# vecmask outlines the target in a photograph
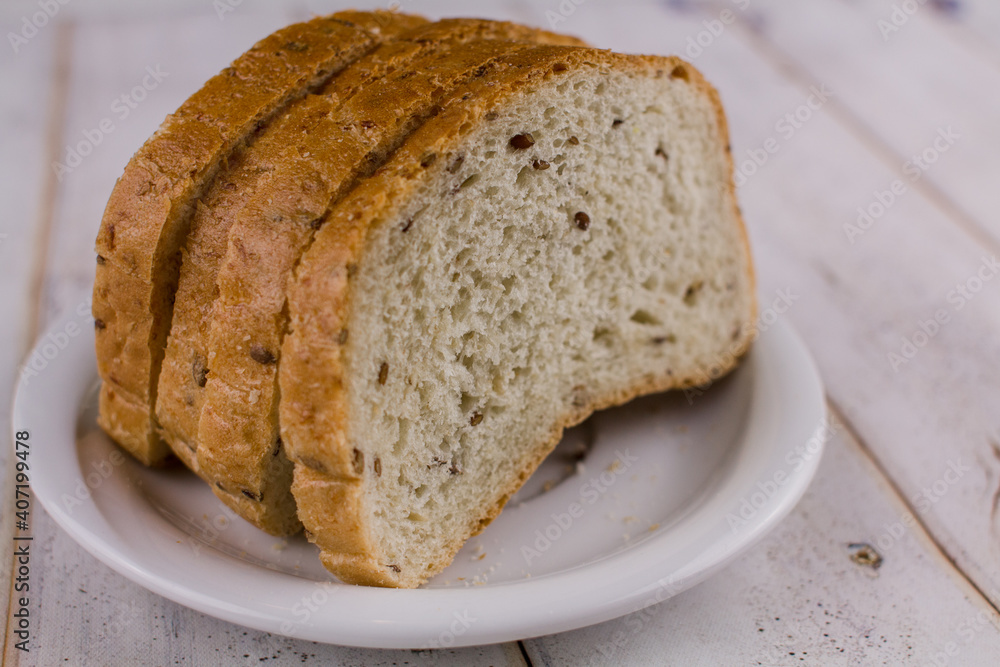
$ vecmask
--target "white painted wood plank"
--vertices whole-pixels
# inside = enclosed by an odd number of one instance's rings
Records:
[[[787,260],[781,263],[803,296],[789,315],[811,342],[835,402],[841,405],[911,502],[926,509],[922,516],[947,551],[995,602],[1000,601],[1000,550],[995,539],[993,495],[997,487],[998,468],[993,450],[997,430],[1000,362],[995,343],[1000,326],[1000,281],[989,283],[970,301],[959,297],[955,287],[974,279],[989,251],[972,241],[918,191],[907,191],[868,232],[849,243],[843,225],[856,223],[858,206],[870,206],[874,191],[885,191],[899,174],[874,163],[859,143],[821,113],[783,146],[780,154],[748,182],[741,195],[749,217],[760,222],[757,248],[762,267],[776,251]],[[941,310],[948,321],[911,360],[894,369],[889,354],[906,355],[903,338],[912,340],[923,324]],[[948,486],[945,493],[923,494],[946,476],[953,462],[972,467],[957,484]],[[769,86],[761,85],[754,100],[771,99]],[[736,116],[749,108],[749,99],[732,111]],[[725,76],[757,76],[749,72],[729,72]],[[755,56],[748,50],[744,63],[752,63]]]
[[[14,368],[29,345],[30,283],[36,252],[36,226],[42,214],[43,185],[48,174],[46,133],[53,90],[49,83],[54,75],[55,33],[48,30],[35,38],[31,50],[23,50],[18,54],[7,48],[0,57],[0,78],[9,92],[0,98],[0,125],[3,129],[3,151],[0,155],[0,198],[6,208],[0,222],[0,307],[6,319],[0,351],[2,380],[0,386],[6,393],[15,374]],[[3,445],[0,460],[6,460],[8,447]],[[0,27],[4,34],[14,26],[3,23]],[[5,410],[1,419],[8,424],[8,415]],[[8,429],[3,427],[2,438],[9,436]],[[0,404],[7,405],[9,401],[0,399]]]
[[[751,220],[758,220],[758,258],[767,263],[770,249],[779,250],[804,296],[790,315],[807,334],[823,368],[831,392],[913,504],[926,509],[925,520],[945,549],[994,601],[1000,604],[1000,546],[995,538],[997,528],[995,496],[1000,480],[997,446],[1000,441],[1000,360],[996,342],[1000,324],[1000,281],[994,281],[993,249],[976,244],[911,184],[863,236],[848,240],[844,226],[858,223],[858,207],[870,208],[900,175],[902,161],[896,169],[878,169],[855,140],[820,112],[746,185],[741,194]],[[731,110],[737,128],[775,94],[756,72],[765,70],[759,56],[747,48],[747,56],[727,59],[727,68],[715,70],[720,80],[730,81],[751,79],[759,84],[754,100],[732,101]],[[958,462],[972,469],[943,495],[933,490]],[[969,100],[969,106],[984,110],[995,90],[985,90],[983,101]],[[965,170],[968,156],[956,147],[955,171]],[[753,71],[734,72],[734,63],[753,64]],[[724,55],[722,43],[705,58]],[[935,314],[947,319],[947,323],[935,328]],[[969,133],[971,145],[979,138]]]
[[[928,19],[934,22],[952,39],[995,67],[1000,67],[1000,5],[992,0],[950,0],[943,2],[928,2],[915,11],[910,4],[904,9],[901,2],[894,3],[890,0],[843,0],[878,12],[879,19],[888,23],[882,25],[882,31],[891,36],[894,32],[891,26],[905,27],[907,16],[921,13]]]
[[[55,36],[50,32],[36,36],[31,50],[14,51],[5,45],[0,61],[0,78],[8,92],[0,98],[0,125],[3,129],[3,151],[0,155],[0,199],[5,205],[4,215],[0,221],[0,307],[5,323],[0,334],[0,451],[0,477],[3,481],[0,508],[0,601],[5,616],[0,632],[0,650],[9,655],[17,652],[15,645],[24,638],[9,634],[8,613],[16,613],[21,596],[36,601],[32,580],[27,591],[11,591],[13,535],[26,533],[15,528],[15,456],[9,407],[21,363],[30,343],[33,315],[31,292],[36,277],[35,264],[43,252],[44,236],[39,234],[39,222],[44,214],[42,199],[46,175],[45,156],[47,149],[48,110],[51,102],[52,87],[43,84],[53,78]],[[0,27],[4,35],[15,26],[4,23]],[[29,614],[34,614],[33,605],[29,603]]]
[[[907,508],[898,502],[855,442],[842,431],[828,446],[815,481],[794,513],[763,541],[733,565],[692,590],[618,620],[590,628],[524,642],[533,664],[554,666],[617,665],[787,665],[956,664],[987,667],[995,664],[1000,651],[1000,617],[964,582],[959,580],[924,533],[900,528],[898,539],[883,540],[882,563],[878,569],[852,561],[850,543],[878,543],[888,526],[900,525]],[[939,656],[949,662],[934,663]]]
[[[148,3],[138,3],[131,0],[86,0],[82,2],[75,0],[55,0],[60,8],[56,9],[46,0],[5,0],[0,6],[0,20],[14,23],[19,27],[24,27],[23,21],[25,17],[37,26],[45,21],[41,16],[36,16],[40,11],[60,20],[85,21],[148,20],[152,17],[165,19],[196,16],[217,16],[220,12],[213,0],[174,0],[153,5]],[[266,0],[221,0],[237,11],[231,12],[220,10],[226,15],[241,13],[259,13],[268,11],[276,5],[289,5],[289,1],[277,3]],[[47,13],[40,2],[49,8]]]
[[[1000,191],[994,185],[1000,177],[1000,163],[996,158],[996,147],[1000,145],[1000,127],[996,122],[995,109],[1000,108],[1000,68],[978,57],[940,27],[928,6],[897,22],[892,32],[884,27],[889,3],[867,3],[851,6],[839,0],[820,0],[806,4],[761,0],[753,5],[765,18],[755,23],[763,38],[784,53],[788,67],[807,73],[807,78],[824,82],[835,92],[835,104],[847,109],[860,131],[892,151],[886,157],[914,189],[931,185],[944,200],[989,234],[1000,249],[1000,219],[994,214],[1000,205]],[[955,137],[950,144],[937,138],[943,128],[952,128]],[[943,150],[933,151],[935,141]]]

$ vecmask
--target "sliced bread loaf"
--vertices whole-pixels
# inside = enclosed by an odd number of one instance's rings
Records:
[[[328,569],[348,583],[416,587],[446,566],[464,541],[488,524],[559,439],[562,430],[600,409],[645,393],[699,384],[729,369],[749,346],[749,325],[755,314],[754,282],[747,240],[734,196],[726,124],[716,93],[693,67],[675,58],[626,56],[586,49],[538,47],[503,56],[409,138],[388,163],[334,206],[296,271],[288,296],[290,325],[281,350],[281,435],[295,466],[294,492],[302,521]]]
[[[194,344],[206,349],[207,370],[197,437],[197,469],[215,485],[216,494],[248,519],[271,533],[282,534],[297,527],[291,491],[291,466],[279,445],[277,367],[285,324],[284,306],[287,278],[331,202],[382,163],[411,130],[431,114],[455,81],[474,76],[490,59],[522,46],[509,40],[567,43],[577,40],[507,23],[472,20],[450,20],[423,27],[384,45],[340,74],[321,94],[305,98],[287,111],[280,132],[269,133],[254,144],[248,160],[271,166],[255,184],[244,183],[242,205],[232,216],[227,245],[215,278],[218,288],[207,336]]]
[[[321,115],[316,109],[325,102],[313,99],[310,104],[293,103],[271,123],[256,131],[252,146],[235,151],[196,206],[183,248],[172,323],[160,374],[156,402],[156,414],[163,438],[191,470],[199,471],[195,454],[198,427],[208,374],[208,339],[212,308],[218,293],[217,280],[218,270],[228,244],[228,233],[236,213],[240,211],[262,176],[274,169],[275,161],[285,149]],[[314,93],[329,97],[329,105],[335,107],[361,86],[402,65],[413,52],[422,48],[424,39],[442,33],[438,23],[424,23],[418,29],[389,31],[388,36],[398,32],[398,39],[390,38],[379,48],[340,72]],[[402,20],[404,25],[412,24],[411,18],[387,15],[386,22]],[[241,494],[236,499],[242,504]]]
[[[287,27],[263,39],[186,101],[132,158],[109,198],[96,243],[98,260],[93,297],[98,367],[103,383],[100,396],[99,424],[137,459],[149,464],[160,462],[170,450],[159,438],[153,416],[160,365],[169,329],[181,247],[197,199],[214,179],[225,159],[282,109],[373,48],[387,34],[425,22],[421,18],[346,12]]]

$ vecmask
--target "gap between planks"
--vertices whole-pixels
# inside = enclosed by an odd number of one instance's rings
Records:
[[[525,645],[523,640],[518,640],[517,644],[520,651],[520,654],[525,663],[527,667],[533,667],[533,663],[528,653]]]
[[[845,431],[857,444],[859,449],[874,467],[888,485],[892,493],[905,507],[913,519],[915,525],[931,543],[933,547],[958,575],[963,580],[974,590],[991,609],[1000,615],[1000,608],[973,579],[968,576],[924,522],[920,514],[915,507],[909,500],[867,443],[863,437],[833,398],[827,395],[827,402],[829,410],[836,420],[841,423]]]
[[[27,355],[39,333],[42,322],[42,303],[58,185],[56,177],[49,165],[58,160],[64,132],[70,73],[72,44],[74,25],[72,21],[60,21],[55,24],[56,35],[55,54],[50,89],[49,115],[45,127],[46,174],[42,181],[41,198],[36,221],[35,243],[31,277],[28,283],[29,301],[24,340],[21,345],[22,353]],[[12,637],[11,614],[15,597],[14,586],[17,562],[12,548],[9,566],[10,585],[5,620],[5,631],[3,651],[3,665],[20,665],[20,652],[13,647]],[[15,467],[12,462],[7,476],[12,488]],[[33,512],[36,507],[32,495],[29,499],[29,512]]]
[[[988,231],[953,198],[929,179],[924,178],[912,185],[961,230],[975,242],[995,254],[1000,254],[1000,240]],[[841,102],[837,97],[832,97],[826,104],[832,117],[854,136],[894,173],[898,172],[901,162],[906,159],[882,139],[877,132],[846,104]],[[805,89],[817,83],[808,70],[797,64],[791,56],[767,38],[765,34],[744,16],[738,16],[735,25],[747,38],[746,42],[778,71],[789,79],[793,84]],[[719,6],[714,3],[704,8],[703,15]]]

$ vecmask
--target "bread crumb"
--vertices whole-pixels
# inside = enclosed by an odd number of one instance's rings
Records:
[[[281,540],[272,544],[272,550],[277,551],[284,551],[288,546],[288,542],[285,540]]]
[[[612,473],[616,471],[620,468],[621,464],[621,460],[616,458],[606,469],[607,471]]]
[[[689,431],[689,427],[686,425],[679,425],[677,428],[677,432],[682,433],[686,433]]]
[[[554,487],[555,483],[551,480],[547,480],[543,485],[542,488],[542,492],[544,493],[549,491]]]
[[[632,515],[630,515],[623,518],[623,522],[626,524],[634,523],[638,521],[638,518]]]
[[[647,529],[651,532],[655,531],[656,530],[660,527],[660,523],[654,523]]]

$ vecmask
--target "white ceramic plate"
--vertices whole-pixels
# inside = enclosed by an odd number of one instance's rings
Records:
[[[385,648],[425,648],[493,643],[564,631],[611,619],[663,600],[698,583],[742,553],[785,516],[803,494],[818,465],[825,436],[823,389],[807,350],[791,329],[780,322],[762,335],[739,370],[701,394],[675,392],[641,399],[621,408],[605,411],[573,430],[492,525],[466,545],[449,568],[420,590],[396,590],[349,586],[334,582],[319,565],[315,548],[301,537],[285,540],[270,537],[231,514],[197,478],[183,469],[149,470],[123,455],[95,425],[96,377],[92,330],[82,315],[68,325],[64,321],[38,343],[33,365],[42,369],[21,380],[14,403],[13,427],[30,432],[32,489],[47,511],[76,541],[105,564],[156,593],[207,614],[261,630],[328,643]]]

